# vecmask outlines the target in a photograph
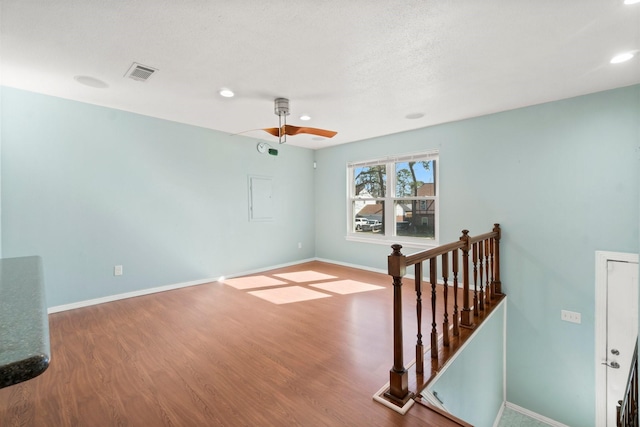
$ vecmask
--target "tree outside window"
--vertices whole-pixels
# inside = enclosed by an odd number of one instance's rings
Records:
[[[352,223],[348,231],[348,237],[380,240],[413,241],[434,244],[437,238],[437,176],[436,165],[438,158],[437,152],[413,155],[348,164],[348,175],[350,192],[349,196],[348,213]]]

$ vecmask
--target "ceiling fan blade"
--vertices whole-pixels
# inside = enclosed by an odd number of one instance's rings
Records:
[[[286,135],[293,136],[300,134],[309,134],[316,135],[328,138],[331,138],[337,134],[337,132],[318,128],[306,127],[301,127],[290,125],[285,125],[281,127],[282,131],[282,136]],[[260,129],[276,137],[280,137],[280,128],[274,127],[276,128],[265,128]]]
[[[279,137],[279,128],[275,127],[277,128],[266,128],[260,129],[264,131],[265,131],[270,134],[276,137]]]
[[[311,134],[321,136],[328,138],[331,138],[337,134],[337,132],[323,129],[308,127],[301,127],[290,125],[284,125],[285,134],[292,136],[303,133],[307,134]],[[277,135],[277,127],[276,129],[276,137]]]

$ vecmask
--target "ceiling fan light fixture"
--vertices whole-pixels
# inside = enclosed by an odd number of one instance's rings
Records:
[[[617,55],[613,57],[610,61],[611,64],[617,64],[622,63],[628,61],[634,57],[636,52],[631,51],[629,52],[625,52]]]
[[[235,95],[233,91],[227,88],[223,88],[219,90],[219,94],[223,97],[230,98],[235,96],[233,95]]]
[[[300,134],[309,134],[321,136],[327,138],[331,138],[337,134],[337,132],[323,129],[301,126],[288,125],[286,122],[286,116],[290,114],[289,109],[289,100],[285,98],[276,98],[274,101],[274,112],[278,117],[278,128],[262,128],[262,130],[278,138],[278,142],[281,144],[285,143],[288,135],[293,136]]]
[[[285,98],[276,98],[274,101],[274,112],[277,116],[281,117],[285,117],[289,115],[289,100]]]

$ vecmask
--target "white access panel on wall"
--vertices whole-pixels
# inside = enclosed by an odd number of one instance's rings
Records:
[[[248,185],[249,183],[249,221],[271,221],[274,219],[273,208],[273,180],[271,177],[259,176],[249,176]]]

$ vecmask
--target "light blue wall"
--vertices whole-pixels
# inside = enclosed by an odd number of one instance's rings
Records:
[[[2,127],[2,113],[3,109],[2,106],[4,102],[2,94],[3,94],[3,88],[0,84],[0,168],[1,170],[2,147],[2,134],[3,136]],[[1,195],[2,181],[2,175],[0,169],[0,259],[2,256],[2,245],[1,241],[2,229],[2,199]],[[1,41],[0,43],[0,51],[1,49]]]
[[[503,226],[502,255],[502,282],[508,296],[507,399],[513,403],[571,426],[593,426],[595,417],[594,402],[594,315],[595,295],[594,252],[598,250],[637,252],[639,229],[639,145],[640,85],[619,89],[387,136],[317,151],[316,198],[316,252],[318,257],[385,269],[390,247],[346,241],[346,162],[388,155],[435,149],[440,149],[440,204],[441,242],[455,241],[464,227],[474,234],[488,232],[495,221]],[[582,313],[582,323],[578,325],[560,321],[561,308]]]
[[[438,397],[444,405],[448,412],[476,427],[492,427],[504,402],[504,347],[505,303],[502,303],[482,326],[468,343],[464,351],[455,359],[438,380],[429,386],[429,391],[436,392]]]
[[[315,151],[283,145],[278,158],[256,153],[256,141],[199,128],[2,87],[1,134],[2,256],[42,255],[49,306],[53,306],[157,286],[207,278],[313,257],[318,257],[385,269],[389,247],[346,241],[346,162],[437,148],[440,152],[441,242],[456,240],[464,227],[475,233],[488,231],[494,221],[503,224],[503,284],[508,297],[507,400],[568,425],[591,426],[594,419],[594,250],[638,252],[640,179],[638,172],[640,85]],[[274,223],[250,223],[247,218],[247,175],[273,175],[278,216]],[[583,313],[581,325],[559,321],[561,308]],[[124,264],[124,277],[113,277],[113,265]],[[319,164],[314,178],[313,159]]]
[[[27,92],[5,87],[2,92],[2,244],[5,257],[42,255],[49,307],[159,286],[217,277],[313,257],[315,253],[313,150],[281,145],[278,157],[257,153],[257,140],[115,110]],[[248,222],[248,175],[273,176],[275,222]],[[124,276],[113,277],[113,265],[124,265]]]

